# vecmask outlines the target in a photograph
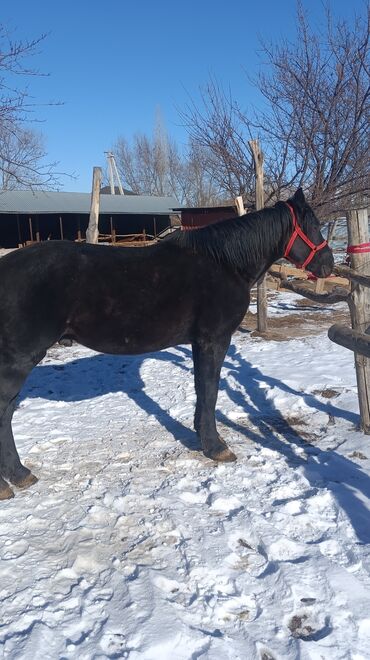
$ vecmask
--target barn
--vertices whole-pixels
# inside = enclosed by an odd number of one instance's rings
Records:
[[[0,195],[0,248],[12,248],[26,245],[31,242],[55,239],[84,240],[89,219],[91,197],[90,193],[25,191],[2,191]],[[126,241],[138,238],[145,239],[155,237],[178,221],[173,209],[178,207],[178,201],[172,197],[162,197],[131,195],[122,195],[100,194],[99,239],[114,242]]]
[[[188,207],[174,208],[173,211],[181,215],[181,225],[183,229],[195,229],[199,228],[228,219],[233,218],[237,215],[237,207],[232,203],[215,206],[201,207]]]

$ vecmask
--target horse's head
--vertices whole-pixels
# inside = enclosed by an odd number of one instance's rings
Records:
[[[306,202],[303,191],[300,187],[291,199],[290,198],[287,202],[292,221],[292,232],[288,240],[284,253],[284,257],[290,260],[299,268],[306,268],[318,277],[327,277],[332,271],[334,264],[332,252],[322,235],[320,229],[320,224],[312,209]]]

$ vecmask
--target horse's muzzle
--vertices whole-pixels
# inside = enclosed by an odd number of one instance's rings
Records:
[[[332,252],[329,247],[325,247],[316,254],[314,258],[309,265],[307,269],[311,272],[317,277],[321,278],[328,277],[332,273],[334,266],[334,260]]]
[[[327,265],[324,265],[320,267],[320,274],[317,276],[324,278],[329,276],[332,272],[333,268]]]

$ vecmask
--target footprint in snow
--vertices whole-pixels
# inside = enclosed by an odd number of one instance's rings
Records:
[[[193,492],[189,491],[185,491],[180,494],[180,499],[186,503],[195,504],[202,504],[206,503],[209,496],[208,492],[204,490],[199,490],[201,491]]]
[[[268,556],[270,560],[274,561],[293,562],[297,563],[300,561],[305,561],[307,553],[307,547],[303,544],[287,538],[281,538],[269,545],[268,552]]]
[[[156,576],[153,581],[155,586],[159,589],[168,601],[174,602],[178,605],[184,606],[188,606],[190,603],[196,596],[195,592],[191,593],[186,585],[175,580],[169,579],[163,576]]]
[[[179,496],[181,500],[187,503],[201,504],[210,503],[210,495],[218,492],[219,488],[218,485],[214,483],[212,479],[208,479],[196,483],[193,478],[188,476],[180,479],[177,484],[176,488],[183,491]]]
[[[118,632],[111,632],[103,634],[99,644],[102,650],[106,657],[111,658],[120,658],[125,657],[124,652],[126,649],[126,639],[125,635]]]
[[[9,543],[5,542],[4,546],[0,550],[0,556],[1,560],[5,561],[17,559],[24,555],[28,551],[29,545],[27,542],[22,540],[22,541],[15,542]]]
[[[243,537],[232,539],[229,545],[232,548],[233,552],[226,557],[226,563],[235,570],[242,570],[248,572],[251,576],[256,577],[260,576],[265,571],[266,567],[269,563],[264,549],[260,545],[246,541]]]
[[[275,660],[275,657],[269,649],[259,643],[257,643],[258,656],[258,660]]]
[[[307,500],[307,512],[317,517],[324,526],[334,526],[338,517],[338,506],[332,493],[325,489],[322,489]]]
[[[210,506],[211,510],[218,514],[229,514],[229,518],[230,517],[238,512],[243,509],[243,505],[241,501],[235,496],[229,497],[218,497],[213,500]]]
[[[254,594],[244,595],[246,594],[242,594],[231,598],[221,599],[217,599],[213,611],[214,620],[219,623],[236,621],[245,622],[251,622],[256,619],[258,612],[258,608]]]

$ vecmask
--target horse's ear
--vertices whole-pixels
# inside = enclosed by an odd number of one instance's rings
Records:
[[[294,201],[296,201],[299,205],[303,206],[306,202],[302,187],[299,187],[295,193],[293,197]]]

